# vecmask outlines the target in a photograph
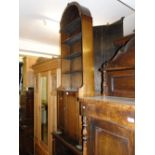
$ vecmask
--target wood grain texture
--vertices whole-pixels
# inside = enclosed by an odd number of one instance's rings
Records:
[[[45,72],[45,71],[54,70],[58,68],[60,68],[60,63],[61,63],[60,59],[46,59],[46,60],[38,62],[35,62],[37,63],[33,65],[32,68],[34,71],[34,73]]]
[[[86,130],[87,134],[87,141],[86,146],[84,143],[83,145],[83,149],[88,151],[83,155],[114,155],[112,154],[119,155],[134,155],[134,133],[135,123],[134,125],[135,117],[135,111],[134,100],[135,99],[118,97],[104,96],[96,97],[88,97],[80,98],[81,108],[81,116],[86,117],[87,123],[87,128],[82,130]]]
[[[93,96],[94,94],[94,69],[93,52],[93,35],[92,22],[92,18],[88,18],[88,17],[83,15],[82,18],[82,47],[83,55],[82,59],[83,63],[83,85],[81,89],[79,91],[79,96]]]
[[[77,101],[77,93],[75,92],[68,92],[58,91],[58,124],[58,130],[60,130],[66,135],[78,143],[79,139],[80,139],[79,116],[79,103]]]
[[[48,151],[47,150],[46,146],[42,145],[39,141],[35,141],[35,155],[50,155]]]
[[[103,75],[103,94],[108,96],[112,96],[129,97],[134,98],[135,96],[135,38],[134,34],[126,37],[123,37],[115,42],[115,43],[118,47],[118,49],[113,57],[108,62],[104,63],[101,70]]]
[[[91,140],[89,144],[90,144],[90,151],[92,151],[88,153],[91,155],[114,155],[112,154],[119,155],[132,155],[134,154],[133,145],[133,130],[131,130],[125,127],[120,126],[117,124],[108,121],[94,120],[92,118],[90,124],[91,122],[90,132],[91,136],[90,137]],[[93,148],[95,149],[92,149]]]

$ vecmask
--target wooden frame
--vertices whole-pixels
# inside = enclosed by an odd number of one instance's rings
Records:
[[[42,59],[44,60],[39,60],[34,66],[33,64],[33,69],[35,74],[34,81],[35,79],[34,98],[35,105],[34,118],[34,132],[35,138],[34,136],[35,142],[35,151],[36,155],[51,155],[53,151],[52,145],[53,140],[51,134],[53,132],[57,130],[57,126],[56,121],[57,123],[56,110],[57,106],[56,105],[56,90],[60,85],[60,59]],[[48,145],[42,142],[41,137],[41,118],[40,95],[40,86],[41,88],[40,82],[41,76],[45,76],[47,77],[48,87]],[[57,84],[52,86],[52,82]]]

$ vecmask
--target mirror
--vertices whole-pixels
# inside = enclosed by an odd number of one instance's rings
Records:
[[[42,76],[41,79],[41,138],[44,143],[48,144],[48,98],[47,91],[48,93],[47,86],[47,78],[46,76]]]

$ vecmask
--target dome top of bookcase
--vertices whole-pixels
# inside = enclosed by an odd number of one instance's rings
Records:
[[[72,3],[68,3],[67,6],[64,11],[62,15],[61,22],[60,20],[60,24],[62,27],[65,23],[65,25],[68,24],[64,22],[66,22],[70,21],[69,22],[77,17],[78,18],[79,16],[80,18],[82,14],[83,15],[91,17],[91,14],[88,8],[85,7],[76,2],[70,2]]]

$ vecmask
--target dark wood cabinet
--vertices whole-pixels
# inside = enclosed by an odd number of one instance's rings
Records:
[[[21,94],[20,100],[21,108],[19,114],[20,114],[19,123],[19,154],[22,155],[33,155],[34,153],[34,90],[33,88],[29,88],[25,93]]]
[[[112,58],[107,62],[103,63],[102,69],[101,70],[103,75],[102,78],[103,76],[102,82],[103,80],[103,94],[108,96],[112,96],[129,97],[134,98],[135,96],[135,35],[133,34],[128,36],[127,36],[116,40],[114,43],[118,48],[118,49]]]
[[[23,155],[33,155],[34,153],[34,134],[33,127],[32,125],[24,124],[22,125],[20,125],[19,134],[19,139],[20,153],[18,154]]]
[[[115,97],[108,97],[99,96],[101,97],[84,98],[80,99],[81,105],[81,113],[83,118],[85,118],[83,122],[83,140],[84,138],[86,144],[84,148],[84,155],[134,155],[134,118],[135,120],[134,113],[134,99]]]

